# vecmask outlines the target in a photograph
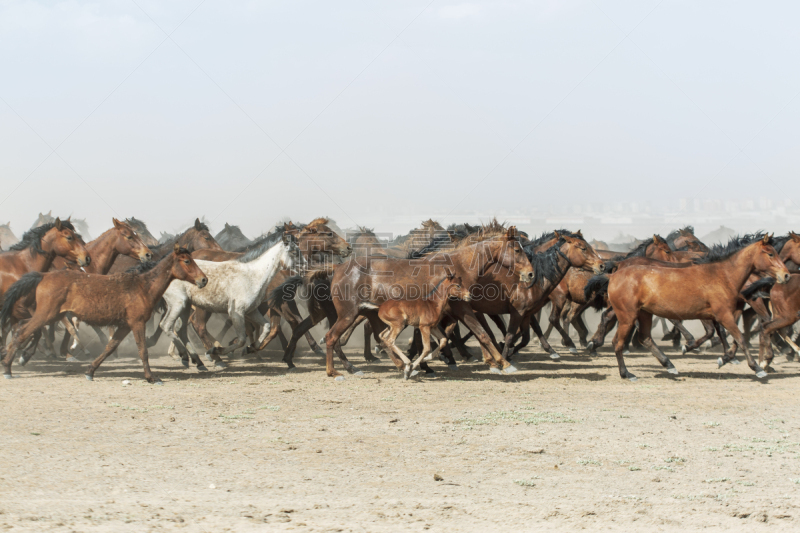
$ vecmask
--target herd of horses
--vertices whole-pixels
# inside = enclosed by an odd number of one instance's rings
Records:
[[[485,225],[455,224],[445,228],[430,219],[409,234],[389,241],[366,227],[343,233],[326,217],[305,224],[283,223],[251,242],[236,226],[228,225],[215,237],[200,219],[182,233],[155,238],[140,219],[112,220],[112,228],[86,243],[74,221],[41,214],[34,226],[17,241],[6,224],[0,233],[0,329],[0,351],[5,378],[11,378],[14,359],[25,365],[40,347],[48,358],[76,361],[74,351],[89,353],[79,334],[82,323],[94,328],[104,347],[84,372],[88,380],[131,332],[148,382],[161,383],[150,369],[148,351],[164,333],[184,366],[207,370],[199,353],[220,368],[227,366],[222,357],[240,349],[256,355],[278,336],[284,353],[283,361],[291,370],[297,343],[305,337],[312,351],[325,356],[327,376],[344,379],[334,367],[334,353],[349,373],[360,373],[341,350],[357,327],[363,324],[365,360],[375,362],[381,346],[406,378],[429,368],[435,352],[452,368],[457,368],[453,348],[467,361],[473,356],[464,342],[474,335],[490,373],[515,373],[514,356],[530,342],[532,330],[552,360],[560,357],[547,340],[554,328],[569,351],[578,353],[568,331],[574,326],[583,348],[593,355],[616,325],[613,343],[621,377],[636,380],[623,360],[631,342],[648,349],[669,373],[677,374],[676,368],[652,337],[653,317],[664,320],[665,336],[685,353],[715,339],[724,348],[718,366],[734,361],[740,347],[757,378],[766,377],[774,356],[773,343],[791,357],[800,352],[791,329],[800,316],[800,274],[789,272],[800,264],[800,237],[792,232],[780,238],[761,232],[733,238],[726,244],[705,246],[688,227],[642,241],[626,253],[609,250],[603,242],[587,242],[580,231],[555,230],[534,238],[494,220]],[[589,307],[601,312],[600,325],[591,340],[582,316]],[[228,320],[216,338],[208,330],[208,320],[217,313]],[[701,320],[706,331],[696,340],[682,324],[685,320]],[[329,328],[320,347],[310,334],[310,329],[327,319]],[[395,342],[408,325],[415,329],[406,354]],[[751,355],[750,336],[759,331],[759,361]],[[541,312],[550,304],[547,332],[540,328]],[[198,351],[188,336],[190,325],[204,346]],[[160,314],[153,333],[147,337],[147,323]],[[225,346],[221,342],[231,327],[236,338]],[[63,328],[63,337],[56,355],[55,332]],[[496,337],[488,321],[495,323],[503,338]],[[292,330],[288,339],[282,331],[284,321]]]

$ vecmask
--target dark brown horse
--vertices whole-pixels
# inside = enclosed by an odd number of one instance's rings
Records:
[[[736,324],[734,316],[740,291],[752,273],[773,277],[780,283],[789,281],[789,273],[773,247],[769,236],[758,235],[733,240],[721,251],[714,250],[697,263],[685,268],[671,268],[663,266],[631,266],[608,276],[608,299],[616,314],[619,324],[613,340],[621,377],[634,380],[635,376],[627,370],[622,353],[625,339],[638,318],[642,343],[670,373],[677,374],[677,369],[654,342],[650,334],[653,314],[677,320],[697,319],[714,320],[727,329],[744,351],[749,365],[760,379],[767,375],[752,357]],[[730,354],[718,360],[720,366],[730,361]]]
[[[337,266],[334,272],[331,285],[332,298],[337,314],[337,320],[326,335],[327,355],[326,359],[327,375],[333,377],[341,376],[333,367],[333,350],[342,335],[354,322],[361,312],[366,312],[374,328],[383,329],[373,311],[388,299],[402,296],[409,299],[422,297],[421,286],[426,283],[430,286],[432,278],[441,276],[441,268],[448,267],[464,280],[466,286],[471,287],[491,268],[501,265],[511,270],[522,282],[528,283],[535,277],[529,261],[519,244],[516,229],[512,226],[502,237],[473,244],[465,243],[452,251],[427,255],[418,259],[362,258],[355,256],[350,262]],[[468,303],[458,301],[450,303],[450,311],[454,317],[463,322],[473,331],[485,352],[484,357],[495,372],[517,370],[497,350],[477,320]],[[345,362],[346,369],[351,370],[353,366]]]
[[[125,222],[131,226],[141,238],[145,245],[150,246],[156,246],[161,242],[152,235],[144,222],[134,217],[129,218],[125,219]]]
[[[68,270],[27,274],[9,289],[0,312],[0,326],[4,325],[11,317],[16,302],[33,294],[35,301],[35,312],[30,320],[21,326],[13,337],[3,363],[5,378],[11,378],[11,364],[18,347],[24,346],[31,337],[44,326],[70,313],[87,323],[99,326],[115,326],[116,330],[103,352],[87,369],[86,378],[91,381],[96,370],[109,355],[113,353],[128,333],[133,332],[143,365],[145,378],[150,383],[161,383],[150,371],[145,333],[146,323],[150,318],[154,308],[171,282],[176,279],[192,282],[203,288],[208,280],[195,263],[188,250],[175,245],[173,253],[165,257],[158,264],[148,263],[142,265],[140,273],[132,272],[103,276]],[[152,267],[148,272],[142,267]]]

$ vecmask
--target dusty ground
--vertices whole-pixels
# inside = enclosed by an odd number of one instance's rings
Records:
[[[620,380],[610,351],[597,358],[565,355],[559,363],[546,360],[537,346],[523,354],[514,377],[490,375],[480,363],[466,363],[453,373],[437,362],[438,376],[404,383],[386,360],[366,366],[358,355],[351,357],[367,374],[337,382],[325,377],[316,356],[299,352],[298,372],[287,375],[276,351],[268,353],[269,364],[237,358],[229,369],[201,375],[184,369],[167,356],[154,357],[154,368],[166,382],[160,387],[143,383],[139,361],[127,357],[110,359],[91,384],[82,378],[84,364],[51,364],[38,359],[17,370],[18,380],[0,382],[0,438],[5,459],[0,474],[0,527],[17,531],[131,531],[154,530],[209,531],[289,530],[318,531],[450,531],[606,529],[683,531],[703,528],[793,530],[800,528],[800,420],[796,414],[800,365],[776,356],[777,372],[759,383],[744,364],[716,370],[716,354],[672,357],[681,374],[673,379],[647,354],[629,356],[629,368],[641,378],[636,384]]]

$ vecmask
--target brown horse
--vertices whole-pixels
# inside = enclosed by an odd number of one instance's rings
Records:
[[[785,333],[784,328],[788,328],[800,319],[800,274],[792,274],[787,284],[775,286],[769,293],[772,313],[772,319],[764,323],[760,332],[759,355],[759,363],[764,363],[764,369],[769,370],[774,356],[771,339],[774,333],[778,333],[781,337],[791,348],[795,354],[800,354],[800,349],[790,336]]]
[[[144,243],[139,235],[128,223],[112,218],[113,226],[97,238],[86,244],[85,247],[92,259],[91,264],[84,268],[84,272],[104,275],[108,273],[117,257],[121,255],[130,257],[139,262],[151,261],[153,256],[151,251]],[[56,258],[53,263],[52,269],[60,269],[70,266],[65,258]]]
[[[622,353],[625,339],[638,318],[642,343],[670,373],[677,374],[677,369],[654,342],[650,334],[653,314],[678,320],[695,319],[714,320],[727,329],[744,351],[749,365],[760,379],[767,375],[753,359],[736,324],[734,314],[741,289],[753,272],[772,277],[780,283],[789,281],[789,273],[773,247],[769,235],[758,235],[733,240],[723,250],[714,250],[697,263],[685,268],[670,268],[662,266],[631,266],[608,276],[608,299],[616,314],[619,324],[613,340],[621,377],[634,380],[635,376],[627,370]],[[718,361],[720,367],[730,360],[731,356],[727,355]]]
[[[541,247],[541,237],[531,243],[525,248],[535,273],[533,283],[529,284],[518,283],[513,273],[503,268],[496,268],[480,277],[473,289],[472,310],[478,313],[494,316],[509,314],[510,318],[507,330],[504,334],[503,357],[507,358],[511,355],[514,340],[523,327],[526,331],[530,322],[538,336],[542,333],[533,316],[547,301],[548,297],[568,272],[579,269],[599,274],[603,271],[604,263],[579,233],[572,234],[568,232],[561,233],[557,231],[552,233],[554,241],[548,238],[546,242],[552,242],[551,247],[543,252],[532,252]],[[554,359],[560,357],[544,342],[543,347]]]
[[[57,218],[55,222],[36,227],[26,232],[20,242],[13,246],[9,251],[0,253],[0,298],[23,275],[31,271],[44,272],[50,269],[56,257],[62,257],[83,267],[91,265],[91,256],[82,243],[69,220],[62,221]]]
[[[446,275],[433,288],[424,298],[411,300],[405,299],[399,300],[391,299],[381,304],[378,310],[378,316],[388,327],[380,336],[389,353],[399,356],[404,364],[404,379],[408,379],[419,367],[421,362],[426,361],[432,353],[430,340],[432,329],[437,327],[443,316],[445,307],[450,298],[468,302],[471,298],[471,292],[463,287],[461,278],[456,276],[449,269],[445,268]],[[422,337],[423,348],[420,354],[413,362],[396,346],[395,342],[400,333],[409,325],[420,329]],[[441,349],[441,342],[446,340],[443,334],[438,334]]]
[[[582,313],[593,303],[595,299],[587,299],[584,291],[586,284],[593,275],[585,270],[573,270],[569,271],[559,285],[550,295],[550,299],[552,306],[549,319],[550,325],[544,335],[547,339],[552,328],[557,326],[562,317],[562,312],[568,307],[568,314],[564,317],[562,343],[572,353],[578,353],[568,333],[569,324],[574,324],[579,334],[581,346],[586,348],[588,331],[581,318]],[[633,250],[624,256],[618,255],[613,259],[608,261],[605,267],[607,272],[630,265],[635,258],[647,258],[669,262],[674,262],[672,250],[664,239],[656,234],[650,239],[643,241]]]
[[[174,252],[157,263],[147,263],[142,266],[152,268],[147,271],[140,266],[140,273],[132,272],[103,276],[68,270],[39,273],[29,273],[9,289],[0,314],[0,325],[4,325],[11,316],[15,302],[31,294],[35,294],[36,310],[31,319],[19,328],[13,337],[3,363],[5,377],[11,379],[11,366],[16,349],[24,344],[42,327],[69,313],[90,324],[101,326],[115,326],[116,330],[100,356],[87,368],[86,378],[91,381],[96,370],[109,355],[113,353],[128,333],[132,331],[143,363],[145,379],[151,383],[161,383],[150,371],[145,333],[146,323],[150,318],[154,308],[171,282],[176,279],[192,282],[203,288],[208,280],[193,260],[189,251],[175,244]]]
[[[399,294],[409,299],[419,298],[421,294],[420,284],[431,282],[437,266],[451,268],[470,288],[489,268],[501,265],[511,269],[522,282],[529,283],[534,277],[534,272],[518,241],[516,228],[512,227],[504,234],[494,239],[472,244],[466,242],[451,251],[431,254],[417,259],[398,259],[367,257],[360,260],[355,256],[351,261],[336,267],[331,284],[331,292],[338,319],[326,335],[326,368],[328,376],[340,378],[340,374],[333,368],[333,350],[342,335],[354,322],[360,313],[372,310],[368,316],[374,328],[383,329],[373,311],[385,301]],[[489,362],[493,372],[512,372],[516,370],[497,350],[467,303],[456,301],[450,303],[450,312],[474,332],[483,349],[485,361]],[[352,372],[352,365],[344,361],[346,368]]]
[[[147,244],[153,255],[153,260],[157,261],[171,253],[176,244],[180,247],[184,248],[192,252],[203,249],[222,250],[221,246],[217,243],[211,234],[207,225],[196,219],[194,225],[172,240],[166,243],[153,245]],[[127,256],[118,256],[112,267],[108,273],[122,273],[136,266],[137,261]],[[125,219],[129,222],[135,219]],[[130,225],[135,228],[133,224]]]

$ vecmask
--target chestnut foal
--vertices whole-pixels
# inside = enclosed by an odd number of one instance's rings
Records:
[[[378,316],[388,327],[380,335],[385,347],[399,368],[399,362],[392,354],[398,355],[404,364],[404,380],[416,374],[422,362],[428,362],[432,357],[432,351],[430,339],[432,328],[436,328],[441,320],[444,313],[445,305],[451,297],[468,302],[471,298],[470,290],[463,288],[461,277],[457,277],[447,268],[446,275],[430,292],[425,298],[410,300],[388,300],[381,304],[378,310]],[[412,363],[404,353],[396,346],[395,342],[399,334],[409,325],[419,329],[422,337],[423,349],[421,353]],[[439,340],[439,350],[446,341],[446,337],[435,330],[434,334]]]
[[[34,297],[35,301],[35,311],[31,319],[19,328],[9,346],[7,354],[2,362],[6,379],[11,377],[11,363],[19,346],[23,346],[41,328],[69,312],[88,324],[103,326],[115,326],[116,330],[102,353],[86,370],[86,378],[91,381],[96,370],[109,355],[113,353],[128,333],[133,332],[143,366],[145,378],[149,383],[162,383],[151,373],[146,343],[145,329],[155,307],[172,281],[176,279],[192,282],[202,289],[208,281],[205,275],[193,260],[189,251],[176,244],[173,252],[156,264],[150,263],[142,264],[139,272],[129,272],[105,276],[69,270],[27,274],[11,287],[7,293],[0,316],[0,326],[11,317],[15,303],[22,298]]]

